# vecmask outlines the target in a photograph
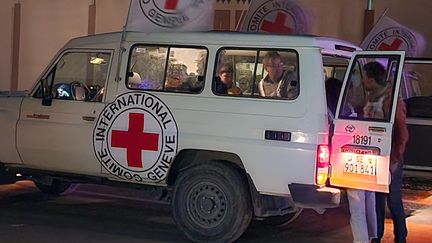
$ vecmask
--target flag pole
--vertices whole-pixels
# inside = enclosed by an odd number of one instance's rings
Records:
[[[364,38],[363,36],[364,40],[368,35],[371,30],[384,18],[388,11],[388,8],[386,8],[375,23],[372,25],[368,31],[364,33]]]
[[[364,12],[363,38],[365,38],[373,27],[374,23],[375,10],[373,8],[373,0],[368,0],[367,4],[367,8]]]
[[[380,16],[376,23],[380,23],[379,22],[383,17],[385,17],[385,16],[387,13],[389,9],[390,8],[386,8]]]
[[[123,25],[122,32],[119,49],[118,60],[116,73],[115,80],[116,82],[120,82],[121,81],[120,74],[120,70],[122,58],[122,54],[126,51],[124,47],[124,43],[126,36],[126,27],[128,22],[132,4],[132,1],[134,1],[134,0],[130,0],[127,17],[126,20],[125,24]]]
[[[248,6],[246,10],[244,8],[242,11],[240,16],[239,21],[237,24],[235,31],[237,31],[238,32],[240,27],[243,23],[245,16],[244,17],[245,12],[247,12],[249,10],[251,3],[249,0]]]

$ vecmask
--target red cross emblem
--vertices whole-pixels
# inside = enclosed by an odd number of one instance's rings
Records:
[[[384,42],[379,45],[379,50],[382,51],[392,51],[399,50],[399,49],[402,44],[402,40],[398,38],[395,38],[391,44],[389,46],[386,42],[385,44]]]
[[[170,10],[175,10],[177,9],[177,5],[179,1],[180,0],[166,0],[165,3],[165,4],[164,8]]]
[[[293,29],[289,27],[285,26],[285,22],[287,18],[287,14],[280,12],[278,12],[276,17],[275,22],[267,21],[269,20],[264,20],[261,27],[261,30],[272,33],[282,33],[286,34],[294,32],[293,31]]]
[[[158,142],[159,134],[153,133],[148,133],[144,132],[144,114],[140,113],[129,113],[129,124],[128,131],[114,130],[113,129],[112,134],[111,143],[112,147],[122,148],[126,148],[128,166],[133,167],[139,168],[143,168],[143,163],[141,154],[142,150],[157,151],[158,149]]]

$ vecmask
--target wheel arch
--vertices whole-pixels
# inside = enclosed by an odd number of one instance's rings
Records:
[[[251,177],[247,172],[241,159],[237,154],[226,152],[207,150],[186,149],[179,152],[174,161],[170,169],[166,183],[170,186],[174,186],[174,185],[179,174],[197,165],[205,163],[220,163],[233,169],[238,171],[248,189],[253,209],[254,216],[259,217],[266,217],[282,215],[295,210],[293,200],[289,197],[285,197],[265,195],[259,193]]]
[[[185,149],[180,151],[174,160],[172,165],[170,168],[167,180],[167,185],[174,185],[179,173],[199,164],[211,162],[220,162],[240,171],[246,181],[247,179],[245,168],[241,159],[237,154],[233,153],[219,151],[209,150]]]

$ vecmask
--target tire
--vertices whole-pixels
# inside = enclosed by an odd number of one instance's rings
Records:
[[[35,181],[34,182],[37,188],[42,192],[46,194],[53,195],[58,195],[62,194],[64,195],[70,193],[74,191],[78,185],[79,184],[73,184],[56,179],[54,179],[51,184],[45,184],[41,182]]]
[[[210,163],[195,166],[180,174],[176,182],[173,194],[172,206],[173,216],[179,229],[191,240],[195,242],[232,242],[242,235],[250,223],[252,216],[252,209],[250,196],[248,187],[243,177],[235,168],[218,163]]]
[[[263,219],[260,223],[271,226],[284,227],[288,225],[298,218],[298,217],[301,213],[303,209],[301,208],[300,207],[297,211],[293,212],[280,216],[273,216],[266,218]]]

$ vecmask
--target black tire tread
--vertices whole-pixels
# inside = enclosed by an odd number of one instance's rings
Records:
[[[249,190],[244,177],[236,167],[216,162],[210,162],[195,166],[181,173],[177,179],[173,195],[172,206],[174,219],[179,227],[186,235],[189,239],[195,242],[232,242],[241,236],[248,226],[252,218],[252,208]],[[183,218],[187,215],[185,212],[184,205],[178,205],[179,201],[187,188],[188,184],[194,184],[202,178],[207,178],[219,180],[223,183],[228,182],[222,186],[227,186],[227,192],[232,193],[231,197],[238,200],[233,204],[235,215],[229,215],[230,219],[225,221],[233,220],[232,225],[225,225],[222,233],[215,232],[215,234],[211,234],[211,229],[205,229],[201,228],[197,225],[193,225],[190,220]],[[207,232],[211,235],[206,235]]]

